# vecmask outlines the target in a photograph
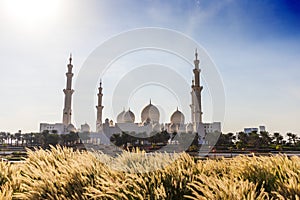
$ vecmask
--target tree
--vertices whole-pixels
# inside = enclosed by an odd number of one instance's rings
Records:
[[[29,146],[28,145],[30,142],[31,137],[30,133],[25,133],[24,135],[23,133],[23,138],[25,142],[25,146]]]
[[[38,146],[42,145],[43,136],[42,133],[33,133],[32,140],[33,145]]]
[[[12,134],[9,135],[10,141],[10,145],[11,147],[14,140],[15,140],[15,136]]]
[[[289,144],[291,144],[292,136],[292,132],[291,134],[290,132],[286,134],[288,137]]]
[[[122,142],[120,134],[114,134],[110,137],[110,141],[114,144],[119,147],[124,144],[122,143],[124,142]]]
[[[137,133],[133,132],[129,133],[127,132],[123,132],[120,134],[114,134],[110,137],[110,141],[115,144],[115,145],[120,147],[121,146],[126,149],[128,147],[142,147],[145,141],[152,144],[163,143],[160,145],[166,145],[169,139],[170,139],[170,135],[166,130],[159,132],[152,132],[148,138],[146,132]]]
[[[18,131],[18,132],[14,134],[16,140],[16,144],[18,147],[19,143],[20,139],[21,141],[21,130]]]
[[[260,136],[262,144],[262,145],[267,146],[272,142],[272,138],[270,136],[268,132],[264,131],[262,131],[261,133],[260,131]]]
[[[249,137],[247,136],[249,135],[244,132],[239,132],[238,135],[238,139],[239,141],[237,143],[237,148],[242,147],[246,147],[246,146],[248,143],[248,139]]]
[[[79,137],[77,133],[75,132],[71,132],[67,134],[68,141],[69,141],[71,145],[72,145],[76,144],[79,139]]]
[[[196,133],[193,142],[192,140],[192,144],[190,146],[191,148],[192,146],[194,151],[198,151],[199,149],[199,138],[200,140],[199,135],[200,134]],[[188,132],[187,134],[189,134]]]
[[[276,132],[273,134],[273,138],[275,139],[275,144],[277,145],[282,143],[283,137],[280,133]]]
[[[296,143],[296,139],[298,139],[297,135],[295,134],[291,134],[291,138],[293,141],[294,146]]]
[[[46,138],[46,147],[50,146],[48,145],[52,145],[54,146],[58,144],[60,139],[59,135],[55,133],[51,134],[48,134]]]
[[[0,138],[1,144],[4,144],[6,139],[7,139],[7,137],[6,132],[0,132]]]
[[[236,138],[233,133],[222,134],[221,132],[221,135],[220,135],[216,144],[216,145],[221,146],[229,146],[234,144],[234,142],[233,142]]]
[[[248,145],[252,146],[253,147],[259,148],[261,146],[262,142],[258,134],[256,133],[258,132],[253,131],[255,132],[251,132],[249,135],[248,140]]]
[[[11,143],[11,135],[8,131],[7,136],[7,145],[9,142],[11,146],[12,141]]]
[[[45,148],[47,147],[47,138],[49,134],[49,131],[48,130],[44,130],[41,135],[40,139],[41,145],[44,149]]]
[[[229,133],[228,132],[227,137],[228,142],[231,146],[234,142],[235,139],[236,141],[236,136],[234,136],[234,133]]]

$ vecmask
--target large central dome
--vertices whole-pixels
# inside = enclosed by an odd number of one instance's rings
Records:
[[[149,105],[148,105],[142,110],[141,115],[141,119],[143,123],[146,122],[151,122],[155,123],[160,121],[159,120],[160,115],[159,111],[157,107],[151,104],[151,100]]]

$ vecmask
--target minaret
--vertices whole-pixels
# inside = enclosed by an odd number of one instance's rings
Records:
[[[191,94],[192,98],[191,110],[192,118],[192,122],[194,126],[195,130],[197,125],[197,124],[202,123],[202,116],[201,97],[201,92],[203,88],[204,87],[200,86],[200,73],[201,71],[199,67],[200,60],[199,62],[198,57],[197,48],[195,52],[195,57],[194,64],[195,68],[193,70],[194,75],[194,79],[192,82],[192,87],[191,85],[192,90]]]
[[[67,88],[63,90],[65,95],[64,107],[63,112],[63,124],[66,126],[68,126],[71,122],[72,109],[71,108],[72,99],[72,95],[74,91],[72,88],[72,79],[73,75],[72,70],[73,67],[72,62],[72,55],[70,55],[69,62],[68,66],[67,64],[68,70],[66,74],[67,80],[66,87]]]
[[[98,105],[96,106],[97,110],[97,114],[96,129],[97,132],[100,132],[102,128],[102,111],[104,107],[103,105],[102,107],[102,96],[103,98],[102,89],[102,81],[100,81],[100,85],[98,89],[99,91],[97,95],[98,95]]]

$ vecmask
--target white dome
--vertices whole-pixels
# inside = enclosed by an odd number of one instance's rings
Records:
[[[124,109],[122,112],[118,114],[117,119],[117,123],[124,123],[124,118],[123,118],[125,111]]]
[[[129,110],[125,112],[125,110],[122,111],[117,117],[117,123],[134,123],[135,119],[135,116],[133,112]]]
[[[124,113],[123,115],[123,119],[124,123],[134,123],[135,119],[135,116],[133,112],[129,110]]]
[[[159,119],[160,115],[159,111],[157,107],[151,104],[151,101],[150,104],[145,107],[142,111],[141,114],[141,118],[142,122],[159,122]]]
[[[82,125],[81,126],[81,132],[90,132],[90,126],[86,123]]]
[[[67,132],[76,132],[76,129],[74,125],[73,124],[69,124],[67,127]]]
[[[178,108],[177,109],[172,115],[170,119],[171,123],[178,124],[184,124],[185,118],[182,112],[179,111]]]

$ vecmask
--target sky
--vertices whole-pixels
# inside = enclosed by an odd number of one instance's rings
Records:
[[[40,122],[61,122],[64,96],[63,91],[66,79],[65,75],[69,56],[72,52],[74,68],[74,86],[80,70],[91,53],[105,41],[118,34],[134,29],[148,27],[158,27],[172,30],[185,34],[203,47],[215,64],[222,79],[225,93],[225,117],[221,120],[223,132],[237,132],[246,127],[257,127],[264,124],[270,133],[279,132],[284,135],[288,132],[300,134],[299,122],[300,114],[300,2],[296,0],[262,0],[258,1],[242,0],[195,0],[178,0],[170,1],[148,0],[118,0],[114,1],[106,0],[99,1],[93,0],[0,0],[0,130],[14,133],[20,130],[24,132],[38,132]],[[115,119],[117,113],[124,107],[134,111],[138,122],[141,109],[148,104],[150,97],[161,111],[161,119],[167,122],[178,105],[186,117],[186,122],[190,121],[190,114],[186,105],[181,106],[170,91],[158,85],[148,85],[134,91],[127,105],[118,105],[114,111],[111,106],[114,90],[118,80],[134,66],[152,62],[172,66],[190,84],[193,66],[172,55],[150,50],[128,54],[116,61],[103,77],[103,88],[104,117]],[[204,121],[211,121],[212,106],[207,84],[201,79],[204,86],[203,97]],[[94,130],[96,110],[85,121],[81,120],[76,126],[88,122]],[[97,85],[95,85],[95,106],[96,102]],[[188,98],[190,89],[186,90]]]

